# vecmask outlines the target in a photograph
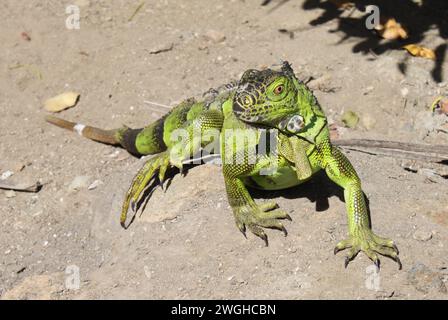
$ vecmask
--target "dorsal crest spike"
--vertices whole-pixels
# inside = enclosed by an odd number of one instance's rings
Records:
[[[282,61],[281,70],[284,73],[294,77],[295,75],[290,63],[287,61]]]

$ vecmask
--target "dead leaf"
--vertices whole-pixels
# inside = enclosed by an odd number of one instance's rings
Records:
[[[420,46],[416,44],[410,44],[403,47],[405,49],[412,55],[417,57],[421,57],[433,60],[437,59],[436,58],[435,52],[433,50]]]
[[[49,99],[45,101],[44,106],[47,111],[54,112],[59,112],[66,109],[74,106],[77,102],[80,94],[76,92],[66,92],[59,95]]]
[[[351,111],[348,111],[344,112],[341,118],[341,120],[347,128],[355,128],[359,121],[359,117],[355,112]]]
[[[404,39],[408,38],[408,35],[406,30],[393,18],[389,18],[384,24],[380,24],[374,28],[378,31],[378,32],[381,37],[388,40]]]

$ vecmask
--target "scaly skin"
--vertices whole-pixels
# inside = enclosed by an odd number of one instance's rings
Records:
[[[361,250],[379,267],[379,254],[393,258],[401,266],[397,249],[393,241],[375,235],[370,227],[366,203],[360,180],[350,162],[337,147],[333,146],[330,141],[326,118],[312,92],[302,83],[297,80],[288,63],[284,63],[280,72],[269,70],[261,71],[249,70],[243,76],[235,95],[232,110],[225,112],[224,128],[235,128],[244,123],[248,130],[256,130],[250,124],[264,125],[276,127],[288,136],[293,149],[306,149],[312,174],[321,169],[325,170],[329,178],[344,189],[344,195],[347,209],[349,237],[336,245],[335,252],[350,248],[345,260],[346,266]],[[288,168],[298,171],[296,159],[294,167],[290,156],[295,152],[286,153],[280,149],[280,156],[269,159],[261,159],[254,165],[245,164],[241,165],[224,164],[223,169],[229,201],[233,209],[238,227],[243,232],[246,226],[254,233],[266,241],[266,235],[261,227],[283,228],[282,224],[276,219],[285,217],[282,212],[274,211],[269,215],[250,198],[243,182],[248,180],[263,189],[279,189],[299,184],[307,179],[307,175],[297,174],[296,182],[285,178],[293,175]],[[267,165],[266,162],[278,162],[277,176],[260,176],[260,169]],[[282,125],[293,115],[300,115],[303,119],[304,125],[298,129]],[[301,162],[302,167],[310,168]]]
[[[183,163],[201,150],[216,142],[219,135],[222,166],[228,199],[233,211],[237,227],[244,235],[247,229],[269,243],[264,228],[275,228],[287,233],[280,219],[290,219],[289,215],[277,208],[277,204],[270,202],[257,205],[248,192],[246,185],[261,189],[270,190],[284,189],[303,183],[320,170],[324,170],[330,179],[343,188],[348,220],[348,237],[337,244],[333,252],[349,249],[345,262],[345,267],[361,250],[379,267],[379,254],[392,258],[401,266],[397,249],[393,241],[376,235],[371,229],[365,199],[360,180],[351,164],[338,148],[331,144],[326,118],[312,92],[296,78],[289,64],[285,61],[279,71],[268,69],[261,71],[247,70],[238,83],[232,83],[206,93],[203,101],[187,100],[176,107],[167,115],[142,130],[125,128],[107,131],[91,127],[81,130],[72,123],[52,117],[46,120],[59,126],[75,130],[82,135],[95,140],[123,146],[130,152],[138,155],[157,154],[142,167],[134,178],[125,198],[121,214],[121,223],[124,227],[130,205],[133,211],[147,185],[156,177],[162,185],[167,168],[176,167],[182,170]],[[277,144],[278,148],[270,147],[268,152],[258,152],[266,139],[263,130],[273,130],[277,133],[271,143]]]

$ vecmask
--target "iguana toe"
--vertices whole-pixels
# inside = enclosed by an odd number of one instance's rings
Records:
[[[239,230],[245,235],[246,227],[254,234],[264,240],[267,245],[268,243],[267,236],[263,230],[263,228],[268,228],[280,230],[287,236],[287,231],[283,224],[278,219],[291,219],[289,215],[285,212],[280,210],[272,210],[279,206],[273,202],[268,202],[257,206],[243,206],[235,209],[235,214],[236,224]]]
[[[166,171],[170,164],[169,159],[169,155],[166,153],[161,153],[156,156],[148,160],[137,173],[133,179],[131,185],[126,194],[125,199],[123,203],[120,218],[120,223],[124,228],[127,218],[127,214],[130,206],[133,212],[137,211],[136,205],[140,200],[142,196],[150,181],[154,178],[157,171],[159,171],[159,178],[162,183],[165,176]]]
[[[168,168],[170,164],[170,160],[169,157],[165,156],[159,162],[159,172],[158,177],[162,188],[163,190],[163,183],[165,180],[165,175]]]
[[[380,261],[378,254],[388,257],[395,261],[398,265],[400,270],[402,269],[402,265],[398,255],[398,249],[393,241],[389,239],[382,238],[376,235],[369,229],[363,229],[347,239],[340,241],[336,246],[334,250],[335,254],[345,249],[349,249],[345,259],[345,267],[355,258],[360,251],[364,252],[374,263],[379,269],[380,265]]]
[[[266,234],[261,227],[258,226],[254,224],[252,224],[247,225],[247,226],[252,233],[259,237],[263,240],[264,240],[266,246],[268,246],[268,238]]]

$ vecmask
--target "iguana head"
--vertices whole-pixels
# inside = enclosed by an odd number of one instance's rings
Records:
[[[233,113],[241,120],[248,123],[259,124],[277,128],[283,131],[287,131],[291,133],[298,133],[304,126],[304,117],[298,103],[299,83],[289,63],[284,61],[279,71],[268,69],[259,71],[252,69],[246,71],[240,80],[234,96],[233,105]]]

